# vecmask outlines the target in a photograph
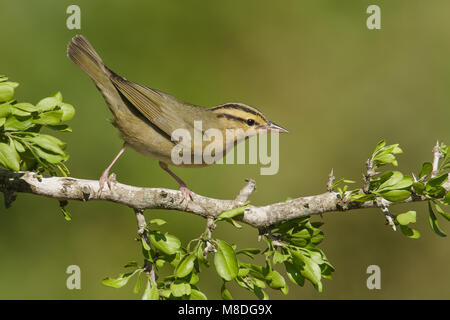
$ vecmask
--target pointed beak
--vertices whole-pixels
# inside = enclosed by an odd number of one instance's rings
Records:
[[[282,133],[286,133],[290,132],[286,129],[274,123],[269,121],[269,123],[266,127],[267,130],[270,131],[276,131]]]

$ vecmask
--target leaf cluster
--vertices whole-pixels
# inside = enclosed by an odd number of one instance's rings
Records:
[[[63,102],[62,96],[59,92],[52,96],[42,99],[35,105],[28,103],[19,102],[14,99],[14,92],[19,83],[9,81],[6,77],[0,75],[0,166],[13,171],[27,170],[29,171],[46,172],[52,175],[61,175],[66,176],[69,172],[65,164],[69,156],[65,150],[66,144],[59,139],[49,134],[39,132],[44,128],[62,132],[71,131],[70,127],[63,123],[74,116],[75,110],[72,105]]]

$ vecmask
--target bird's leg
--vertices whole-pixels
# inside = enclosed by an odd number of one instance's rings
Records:
[[[173,172],[169,169],[167,164],[161,161],[159,161],[159,163],[160,167],[172,176],[179,184],[179,189],[181,192],[183,196],[182,202],[186,201],[193,200],[192,193],[191,191],[184,182],[184,181],[180,178]]]
[[[115,157],[110,164],[103,172],[99,180],[99,188],[98,193],[102,193],[101,192],[104,186],[105,182],[107,183],[110,190],[111,190],[111,184],[109,178],[109,172],[112,167],[119,158],[123,153],[126,149],[126,148],[125,144]]]

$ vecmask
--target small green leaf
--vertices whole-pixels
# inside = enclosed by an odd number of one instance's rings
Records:
[[[75,110],[73,106],[69,104],[65,103],[60,104],[60,105],[62,112],[61,122],[62,121],[67,121],[71,119],[72,119],[75,114]]]
[[[138,265],[136,261],[132,261],[128,262],[124,267],[126,268],[131,267],[138,267]]]
[[[175,281],[170,284],[170,289],[174,297],[181,297],[185,295],[190,295],[191,293],[191,287],[189,283]]]
[[[302,276],[308,279],[317,287],[319,292],[321,292],[321,270],[318,264],[314,262],[311,258],[309,258],[305,255],[297,251],[292,250],[291,252],[293,257],[293,261],[296,266],[300,268],[300,272]]]
[[[4,167],[11,170],[15,171],[19,171],[20,167],[19,163],[20,159],[17,154],[16,150],[9,145],[4,143],[0,143],[0,164]]]
[[[254,248],[245,248],[247,249],[243,249],[236,252],[236,254],[243,254],[251,258],[253,258],[253,255],[258,254],[260,253],[260,249]]]
[[[418,195],[422,195],[424,190],[425,190],[425,184],[422,182],[414,182],[413,185],[414,190]]]
[[[435,205],[435,208],[437,212],[447,220],[450,221],[450,214],[445,212],[439,205]]]
[[[14,108],[24,111],[28,112],[29,113],[36,112],[40,109],[39,108],[29,103],[16,103],[18,104],[14,104],[13,107]]]
[[[14,89],[12,86],[2,83],[0,83],[0,102],[7,101],[12,99],[14,95]]]
[[[400,225],[400,229],[403,234],[408,237],[413,239],[417,239],[420,238],[421,235],[420,234],[416,229],[409,228],[408,226],[404,225]]]
[[[11,106],[9,103],[3,103],[1,104],[0,105],[0,116],[1,118],[5,118],[11,114],[12,107]]]
[[[40,147],[41,149],[49,151],[53,153],[61,155],[65,155],[65,152],[63,150],[65,147],[67,145],[57,138],[50,135],[42,134],[38,134],[38,135],[28,138],[26,138],[26,140]]]
[[[72,220],[72,218],[70,214],[65,208],[64,206],[60,206],[60,208],[64,216],[65,220],[70,221]]]
[[[197,259],[195,254],[190,254],[186,256],[185,256],[178,265],[175,270],[175,274],[177,278],[182,278],[186,276],[191,273],[194,267],[194,263],[196,259]]]
[[[234,249],[227,243],[222,240],[218,240],[217,245],[217,251],[214,256],[214,262],[217,272],[224,280],[229,281],[233,280],[237,276],[238,272],[238,263]]]
[[[416,221],[416,211],[408,211],[408,212],[397,215],[396,219],[400,225],[407,225],[410,223],[415,223]]]
[[[142,300],[159,300],[159,292],[157,286],[155,285],[152,286],[150,281],[148,278],[147,281],[146,287],[144,291],[144,293],[142,297]]]
[[[447,192],[443,200],[447,205],[450,205],[450,192]]]
[[[380,192],[379,195],[380,195],[387,200],[393,202],[400,202],[405,200],[409,198],[410,196],[410,192],[406,190],[389,190],[391,191]]]
[[[165,254],[170,255],[174,254],[179,251],[179,250],[181,246],[181,241],[176,237],[167,233],[163,235],[162,233],[158,232],[151,232],[150,235],[150,240],[152,245],[158,250],[164,253]]]
[[[60,102],[57,98],[53,97],[48,97],[39,101],[36,106],[39,110],[39,111],[43,112],[55,109],[58,105]]]
[[[278,251],[275,251],[273,257],[273,262],[274,264],[281,263],[285,262],[291,256],[287,254],[283,254]]]
[[[278,272],[274,270],[265,278],[268,280],[268,285],[273,289],[280,289],[285,287],[286,285],[286,283],[284,277]]]
[[[153,219],[148,222],[151,224],[155,224],[159,226],[166,224],[166,221],[162,219]]]
[[[234,218],[235,217],[244,213],[247,206],[244,206],[237,208],[225,211],[224,211],[218,216],[217,221]]]
[[[297,285],[302,286],[304,285],[305,278],[304,277],[300,272],[300,268],[299,268],[295,265],[292,263],[286,261],[284,263],[287,274],[290,281]]]
[[[141,237],[141,241],[143,249],[147,251],[150,251],[151,249],[149,245],[144,237]]]
[[[189,297],[189,300],[207,300],[207,299],[206,295],[202,292],[198,290],[194,289],[191,289],[191,293]]]
[[[112,279],[114,278],[106,278],[102,280],[102,283],[107,286],[109,286],[115,288],[120,288],[127,284],[128,282],[136,272],[140,271],[139,270],[135,270],[135,271],[130,273],[124,274],[120,274],[118,278]]]
[[[429,217],[429,222],[431,227],[436,234],[442,237],[446,237],[446,235],[442,230],[439,225],[436,217],[432,208],[430,201],[428,201]]]
[[[33,124],[50,125],[56,125],[60,123],[63,115],[63,112],[60,110],[57,110],[53,111],[49,111],[39,114],[38,118],[32,120]]]
[[[141,289],[141,282],[142,284],[141,277],[141,272],[138,273],[140,274],[138,274],[135,286],[133,290],[134,294],[138,294]]]
[[[225,283],[225,281],[222,285],[221,290],[221,295],[224,300],[233,300],[233,298],[230,293],[228,289],[226,288]]]
[[[34,126],[32,122],[31,116],[27,117],[18,117],[11,115],[6,119],[4,126],[5,131],[24,131]]]
[[[428,186],[434,187],[441,186],[448,178],[448,173],[445,173],[437,177],[430,179],[427,183]]]
[[[59,124],[61,125],[47,125],[47,127],[53,130],[59,131],[62,132],[72,132],[72,130],[68,125],[64,124]]]
[[[432,171],[432,164],[430,162],[427,162],[423,163],[423,164],[419,174],[419,178],[421,178],[425,176],[430,174]]]

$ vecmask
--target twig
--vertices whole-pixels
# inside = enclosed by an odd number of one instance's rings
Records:
[[[332,188],[335,180],[334,171],[334,170],[332,167],[330,174],[328,175],[329,179],[327,185],[327,190],[328,192],[332,192]]]
[[[439,142],[438,140],[432,150],[433,154],[433,160],[432,167],[431,178],[437,177],[439,172],[439,161],[443,156],[439,149]]]

